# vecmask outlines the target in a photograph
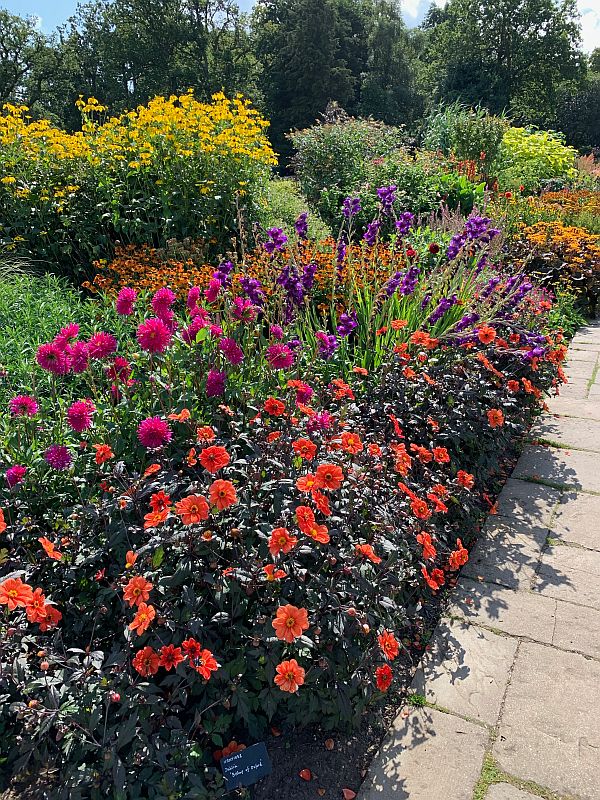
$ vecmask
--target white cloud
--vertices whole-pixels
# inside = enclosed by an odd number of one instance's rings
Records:
[[[582,45],[585,52],[590,52],[600,46],[600,0],[578,0],[578,6],[581,17],[580,18],[582,33]]]

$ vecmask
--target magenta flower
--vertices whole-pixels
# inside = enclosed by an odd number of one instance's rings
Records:
[[[70,365],[68,355],[57,344],[53,343],[39,345],[36,355],[36,360],[40,367],[54,374],[61,375],[66,374],[69,370]]]
[[[244,353],[234,339],[227,337],[220,339],[218,346],[221,351],[232,365],[239,365],[244,359]]]
[[[156,291],[151,301],[152,308],[157,316],[161,316],[170,310],[170,308],[176,300],[176,295],[167,287],[162,287]]]
[[[9,409],[12,416],[23,417],[23,416],[32,417],[36,415],[39,409],[39,406],[37,402],[33,397],[25,395],[17,395],[9,401]]]
[[[98,332],[91,337],[88,343],[88,354],[91,359],[103,359],[114,353],[117,348],[117,341],[115,337],[105,332]]]
[[[207,375],[206,392],[208,397],[214,397],[223,395],[225,389],[226,373],[215,370],[210,370]]]
[[[331,428],[333,419],[329,412],[323,411],[315,414],[310,418],[307,424],[307,430],[312,431],[320,430],[321,431]]]
[[[233,316],[237,319],[244,322],[252,322],[256,317],[257,311],[251,300],[237,296],[234,300],[234,306],[232,310]]]
[[[137,297],[137,291],[129,287],[123,287],[119,293],[116,302],[116,309],[118,314],[124,316],[128,316],[132,314]]]
[[[196,286],[191,287],[188,293],[186,303],[188,310],[190,311],[194,310],[197,306],[198,302],[200,298],[200,288]]]
[[[270,327],[270,335],[275,339],[280,340],[283,338],[284,334],[283,330],[281,326],[277,324],[272,324]]]
[[[156,449],[170,442],[172,438],[172,432],[167,422],[159,417],[151,417],[143,420],[138,427],[137,431],[138,439],[143,446],[149,449]]]
[[[112,365],[112,366],[106,368],[106,375],[113,381],[127,382],[131,374],[131,367],[129,362],[125,357],[116,356]]]
[[[27,472],[27,468],[23,466],[19,465],[14,465],[6,470],[5,476],[7,484],[11,488],[21,483],[24,479]]]
[[[313,389],[309,385],[304,382],[295,382],[296,394],[296,403],[306,404],[310,400],[314,393]]]
[[[285,369],[291,367],[294,362],[294,355],[291,349],[286,345],[277,343],[270,345],[267,349],[267,359],[271,367],[275,369]]]
[[[47,449],[44,455],[45,461],[54,469],[58,471],[62,471],[68,468],[72,462],[72,457],[67,447],[60,445],[54,444]]]
[[[165,351],[171,342],[172,336],[171,332],[167,326],[161,319],[155,318],[150,318],[140,324],[137,330],[137,339],[142,349],[151,353],[161,353]]]
[[[207,301],[211,303],[216,301],[217,298],[221,289],[221,285],[220,281],[215,278],[211,278],[208,287],[204,290],[204,295]]]
[[[197,334],[203,328],[207,326],[202,316],[194,316],[189,326],[183,329],[181,333],[183,341],[188,344],[192,344],[195,343]]]
[[[96,409],[91,400],[81,400],[73,403],[67,411],[67,420],[69,425],[75,432],[80,433],[90,428],[92,423],[92,416]]]
[[[74,373],[79,374],[83,373],[88,368],[89,364],[88,345],[84,342],[79,341],[67,347],[67,352],[70,359],[71,367]]]
[[[63,349],[74,341],[79,334],[79,325],[76,323],[70,323],[70,324],[62,328],[57,336],[53,340],[56,345]]]

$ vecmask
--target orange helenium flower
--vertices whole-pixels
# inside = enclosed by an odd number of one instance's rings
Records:
[[[295,659],[292,659],[281,662],[276,668],[276,674],[274,680],[275,684],[283,691],[291,693],[295,693],[302,684],[303,686],[305,679],[305,670],[299,665]]]
[[[306,609],[288,604],[277,609],[276,618],[272,621],[272,625],[275,630],[278,639],[291,643],[297,638],[301,636],[303,631],[307,630],[309,626],[307,613]]]

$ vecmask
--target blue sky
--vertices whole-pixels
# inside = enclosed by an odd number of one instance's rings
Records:
[[[13,13],[37,16],[41,21],[41,27],[44,32],[50,32],[69,17],[74,10],[78,0],[0,0],[0,4]],[[584,49],[588,52],[600,46],[600,0],[578,0],[578,5],[581,16]],[[430,0],[403,0],[402,5],[404,15],[408,25],[413,26],[419,23],[429,5]],[[240,7],[245,10],[249,10],[253,4],[253,0],[239,0]],[[440,5],[444,5],[444,0],[434,0]]]

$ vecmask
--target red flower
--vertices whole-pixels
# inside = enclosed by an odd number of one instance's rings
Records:
[[[206,680],[210,680],[211,673],[217,670],[219,666],[211,651],[207,649],[203,649],[197,657],[193,661],[190,659],[191,666]]]
[[[279,527],[272,531],[268,544],[271,555],[275,556],[279,554],[280,552],[286,554],[291,551],[298,541],[296,537],[292,536],[286,528]]]
[[[45,552],[48,557],[54,560],[62,560],[62,554],[50,540],[45,537],[39,537],[38,540],[42,546]]]
[[[295,659],[291,659],[280,663],[276,668],[276,674],[274,680],[275,684],[283,691],[291,693],[295,693],[302,684],[303,686],[305,679],[305,670],[299,665]]]
[[[202,651],[202,647],[200,643],[195,639],[190,637],[182,642],[181,648],[187,657],[192,661],[193,661],[199,658]]]
[[[456,549],[450,554],[449,561],[450,568],[453,570],[457,570],[468,561],[468,551],[463,547],[461,539],[459,538],[456,543]]]
[[[282,416],[285,412],[285,404],[281,401],[273,397],[269,397],[264,404],[264,410],[272,416]]]
[[[349,432],[344,432],[342,435],[342,449],[351,454],[357,454],[363,450],[363,445],[361,439],[357,434]]]
[[[295,639],[300,637],[309,626],[307,613],[306,609],[287,604],[278,608],[275,619],[272,622],[272,626],[275,630],[277,638],[291,644]]]
[[[93,446],[96,451],[95,456],[95,460],[96,464],[101,465],[114,457],[114,454],[112,450],[109,445],[103,444],[94,444]]]
[[[473,475],[462,470],[457,471],[457,481],[459,485],[467,489],[473,488],[475,481]]]
[[[183,655],[181,647],[176,647],[172,644],[161,647],[160,653],[160,665],[168,671],[172,669],[176,669],[179,664],[185,660],[185,656]]]
[[[315,476],[311,473],[307,473],[306,475],[301,477],[296,481],[296,485],[299,491],[308,493],[312,491],[315,485]]]
[[[128,626],[130,630],[135,630],[138,635],[142,635],[149,627],[156,615],[155,608],[151,605],[147,605],[144,601],[138,605],[138,608],[136,614],[133,620]]]
[[[498,409],[491,409],[487,411],[487,416],[490,427],[495,428],[504,425],[504,416],[502,411]]]
[[[36,588],[33,592],[31,598],[27,601],[26,608],[26,612],[28,620],[33,623],[38,622],[43,622],[46,617],[46,600],[41,588]]]
[[[150,499],[150,507],[154,513],[158,513],[166,510],[170,512],[171,506],[171,502],[170,497],[162,490],[158,492],[153,494]]]
[[[306,535],[320,543],[327,544],[330,540],[327,527],[316,523],[314,513],[310,507],[304,506],[299,506],[296,510],[297,520],[301,531]]]
[[[150,592],[152,588],[152,584],[143,577],[139,576],[130,579],[124,590],[124,599],[128,602],[130,606],[139,605],[146,602],[149,598]]]
[[[197,428],[197,438],[198,442],[208,442],[213,441],[216,437],[214,430],[209,426],[205,426]]]
[[[292,447],[295,453],[303,459],[309,461],[314,459],[317,449],[316,445],[310,439],[298,439],[292,443]]]
[[[213,446],[203,449],[199,457],[199,460],[203,467],[212,474],[217,472],[229,464],[230,458],[225,448],[220,446]]]
[[[209,497],[211,504],[221,511],[225,510],[238,502],[236,490],[233,484],[229,481],[220,479],[213,482],[209,490]]]
[[[435,548],[432,543],[431,535],[424,531],[421,531],[416,538],[417,542],[422,545],[423,549],[423,558],[426,560],[431,560],[435,559],[437,552]]]
[[[33,596],[32,587],[25,583],[19,578],[8,578],[0,584],[0,605],[7,605],[9,611],[13,611],[18,607],[25,607],[31,600]]]
[[[268,564],[262,568],[266,576],[267,581],[273,581],[281,579],[286,577],[287,573],[282,570],[277,568],[275,564]]]
[[[445,584],[445,577],[443,571],[437,568],[432,570],[430,575],[425,567],[422,567],[422,574],[428,586],[435,592]]]
[[[332,512],[331,511],[330,503],[328,498],[321,492],[313,488],[311,495],[317,509],[325,516],[330,516]]]
[[[411,508],[416,517],[423,520],[427,520],[431,516],[431,512],[425,501],[417,498],[411,501]]]
[[[355,551],[356,555],[362,558],[365,558],[376,564],[381,563],[382,559],[375,554],[373,547],[369,544],[357,544],[355,547]]]
[[[394,660],[397,656],[399,652],[399,644],[393,633],[386,630],[378,637],[378,642],[383,653],[388,660]]]
[[[157,673],[160,665],[160,659],[159,654],[154,651],[152,647],[145,647],[137,653],[132,662],[134,667],[139,674],[145,677],[153,675]]]
[[[450,457],[446,448],[441,447],[437,447],[433,449],[433,456],[435,461],[440,464],[445,463],[450,463]]]
[[[335,490],[341,486],[344,476],[341,467],[333,464],[322,464],[317,467],[315,478],[315,488]]]
[[[478,338],[481,343],[486,345],[491,343],[496,337],[496,332],[493,327],[485,326],[479,329],[478,334]]]
[[[199,495],[191,495],[177,502],[175,509],[176,513],[180,516],[181,520],[184,525],[192,525],[207,520],[209,516],[209,506],[205,498]]]
[[[390,665],[386,664],[377,668],[375,674],[377,687],[380,691],[384,692],[388,690],[393,680],[393,674]]]

